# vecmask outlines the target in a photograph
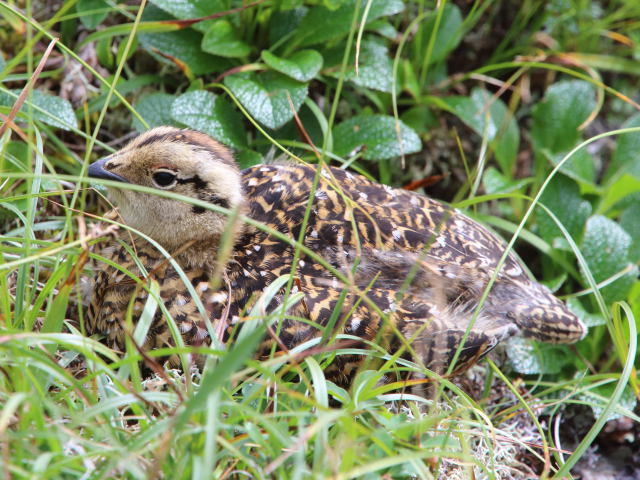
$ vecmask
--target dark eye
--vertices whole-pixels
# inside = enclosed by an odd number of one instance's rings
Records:
[[[176,180],[176,174],[173,172],[164,170],[160,170],[155,172],[152,176],[154,183],[161,188],[165,188],[171,186]]]

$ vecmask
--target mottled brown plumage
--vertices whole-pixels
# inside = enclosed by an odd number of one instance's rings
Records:
[[[296,241],[302,234],[304,244],[350,281],[346,284],[309,255],[302,252],[294,270],[294,287],[304,294],[280,326],[280,344],[289,349],[322,334],[338,302],[343,301],[336,324],[339,332],[378,342],[392,353],[402,348],[413,352],[412,359],[439,373],[447,369],[505,248],[503,242],[460,212],[424,196],[375,183],[341,169],[325,167],[320,173],[316,190],[312,189],[318,167],[301,165],[259,165],[239,172],[226,148],[199,132],[161,127],[141,135],[123,150],[90,166],[92,176],[169,190],[238,212],[231,227],[226,215],[179,201],[123,189],[111,189],[125,222],[160,242],[178,261],[202,300],[215,330],[228,336],[245,317],[248,308],[277,277],[292,272],[293,245],[242,221],[243,214]],[[548,342],[565,343],[581,339],[585,330],[581,322],[545,288],[529,278],[514,255],[509,255],[477,317],[454,369],[461,371],[491,350],[502,339],[518,334]],[[136,319],[144,305],[147,295],[127,275],[109,266],[99,269],[87,322],[89,333],[102,333],[110,345],[121,349],[124,341],[123,321],[132,293],[137,293],[133,312]],[[134,245],[143,267],[159,282],[161,299],[178,326],[187,345],[203,345],[211,343],[206,325],[181,278],[161,253],[139,236]],[[174,344],[162,312],[158,310],[144,346],[146,350]],[[144,278],[127,248],[115,242],[100,253]],[[362,356],[340,356],[330,367],[333,378],[347,381],[361,362]],[[220,238],[227,227],[232,228],[232,247],[223,266],[218,263]],[[304,233],[303,222],[311,194],[313,199]],[[273,342],[267,338],[262,352]],[[129,241],[125,233],[120,240]]]

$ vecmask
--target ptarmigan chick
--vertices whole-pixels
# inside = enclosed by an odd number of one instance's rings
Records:
[[[433,371],[446,372],[478,306],[482,295],[505,249],[504,242],[458,211],[426,197],[373,182],[339,168],[302,165],[256,165],[240,172],[229,149],[201,132],[161,126],[144,133],[120,151],[90,165],[89,176],[123,183],[123,188],[109,188],[124,223],[155,240],[175,258],[204,303],[210,320],[226,341],[241,324],[254,301],[277,277],[293,272],[295,286],[304,296],[272,330],[279,331],[278,347],[290,349],[324,333],[325,326],[332,325],[335,331],[378,343],[392,354],[399,351]],[[485,302],[480,307],[454,368],[457,373],[467,368],[506,338],[518,334],[548,342],[567,343],[581,339],[586,328],[549,290],[529,278],[514,255],[509,254]],[[162,301],[188,345],[200,346],[210,344],[209,330],[179,274],[163,255],[144,239],[125,234],[100,254],[141,278],[153,277],[159,284]],[[148,295],[122,270],[106,265],[97,274],[87,322],[88,334],[101,333],[112,347],[123,349],[126,313],[134,293],[133,318],[138,319]],[[174,345],[164,313],[159,307],[143,348],[149,349]],[[347,382],[362,362],[363,355],[338,355],[327,373],[338,381]],[[128,183],[202,200],[213,208],[125,188]],[[294,244],[300,238],[304,247],[296,256]],[[262,345],[263,351],[273,343],[269,338]],[[269,228],[257,228],[255,221]]]

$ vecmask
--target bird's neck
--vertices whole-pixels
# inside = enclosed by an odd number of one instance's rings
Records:
[[[171,255],[180,265],[183,269],[203,268],[207,270],[216,262],[219,239],[214,237],[208,240],[202,240],[198,241],[192,240],[186,242],[178,248],[168,251]]]
[[[241,208],[236,214],[230,216],[225,228],[221,233],[213,232],[205,238],[189,240],[178,246],[170,252],[173,256],[183,268],[202,268],[209,271],[220,271],[221,266],[224,267],[234,255],[237,246],[243,236],[251,229],[242,219],[245,209]]]

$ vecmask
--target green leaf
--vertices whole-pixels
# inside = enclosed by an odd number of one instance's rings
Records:
[[[484,174],[483,179],[484,188],[487,194],[504,193],[508,193],[519,190],[524,186],[531,183],[532,179],[511,180],[503,175],[496,169],[493,167],[488,167]]]
[[[68,284],[65,282],[59,289],[50,309],[44,319],[40,332],[43,333],[60,333],[62,330],[69,296],[74,287],[74,284]]]
[[[429,61],[429,65],[445,59],[449,52],[453,51],[461,41],[463,34],[463,25],[462,16],[459,8],[451,3],[447,3],[444,7],[442,15]],[[418,38],[422,39],[419,47],[422,55],[426,55],[429,42],[436,22],[437,14],[435,10],[421,25]]]
[[[237,29],[227,20],[219,20],[209,27],[202,40],[201,46],[204,51],[212,54],[231,58],[246,57],[250,52],[250,47],[247,43],[243,41]]]
[[[359,69],[357,73],[355,67],[355,51],[353,52],[345,72],[345,79],[359,86],[390,93],[392,90],[393,67],[388,48],[384,40],[372,36],[363,40],[360,51],[359,61],[358,65]],[[342,58],[345,46],[340,46],[327,52],[331,59],[330,65],[335,67],[329,75],[338,78],[341,74],[339,67],[342,62]]]
[[[421,90],[420,83],[413,64],[407,59],[402,59],[401,68],[398,72],[399,74],[399,81],[402,90],[408,92],[416,99],[419,99]]]
[[[180,31],[148,34],[140,34],[140,44],[146,49],[154,53],[160,53],[173,57],[182,62],[196,75],[201,75],[213,72],[218,72],[226,70],[232,66],[228,59],[211,55],[201,50],[202,35],[197,32],[190,29]],[[174,65],[174,63],[166,58],[161,56],[163,62]]]
[[[314,50],[303,50],[296,52],[290,57],[286,59],[277,56],[266,50],[264,50],[261,55],[264,62],[273,69],[301,82],[306,82],[314,78],[318,73],[322,67],[323,63],[323,58],[321,54]]]
[[[591,388],[582,393],[577,396],[579,400],[590,406],[596,418],[602,414],[608,401],[610,400],[615,388],[615,383]],[[624,389],[620,398],[616,405],[615,409],[607,417],[607,422],[619,418],[625,415],[619,410],[624,409],[633,412],[637,404],[637,397],[632,387],[628,384]]]
[[[336,126],[333,131],[335,154],[345,157],[350,155],[359,148],[364,148],[363,158],[371,160],[378,160],[391,158],[420,151],[422,147],[419,136],[410,128],[400,121],[396,122],[393,117],[382,115],[361,115],[352,118]]]
[[[243,105],[259,122],[272,129],[278,128],[293,118],[294,112],[298,110],[307,95],[307,85],[301,83],[275,72],[266,72],[261,74],[253,73],[238,74],[226,77],[224,83],[233,93]],[[293,105],[293,111],[288,99],[289,97]]]
[[[326,119],[316,105],[306,99],[298,111],[297,115],[314,145],[322,145],[325,134],[329,134]],[[294,122],[290,122],[278,129],[276,133],[279,138],[298,138],[299,134],[298,128]],[[292,146],[292,151],[299,155],[304,155],[309,152]],[[309,105],[314,105],[310,109]]]
[[[220,0],[149,0],[151,4],[156,6],[175,17],[181,19],[198,18],[215,13],[224,9],[224,3]]]
[[[113,38],[104,38],[96,41],[96,52],[97,58],[101,66],[105,67],[106,69],[110,70],[114,69],[115,65],[115,57],[111,49]]]
[[[226,10],[226,2],[223,0],[150,0],[151,3],[178,19],[191,19],[203,17]],[[200,22],[193,25],[194,29],[204,33],[215,20]]]
[[[0,155],[0,171],[4,172],[8,171],[17,172],[29,172],[32,167],[30,159],[31,157],[28,146],[25,142],[18,141],[7,142],[2,155]]]
[[[640,262],[640,201],[632,205],[625,210],[620,217],[620,225],[631,237],[632,243],[629,249],[629,261],[636,263]]]
[[[171,110],[172,118],[192,128],[207,133],[221,142],[235,148],[246,148],[246,139],[244,135],[245,130],[242,124],[242,116],[223,98],[203,90],[197,90],[183,94],[174,100]]]
[[[595,107],[596,103],[594,86],[586,82],[577,80],[556,82],[547,89],[544,99],[536,104],[533,110],[533,122],[532,133],[534,148],[538,151],[547,150],[552,153],[566,152],[576,145],[581,136],[578,127],[584,122]]]
[[[174,125],[175,122],[171,114],[172,107],[175,97],[172,95],[164,93],[153,93],[142,98],[135,106],[136,110],[147,123],[150,128],[165,125]],[[144,131],[148,129],[135,117],[133,117],[133,126],[138,131]]]
[[[612,157],[611,162],[604,177],[606,183],[611,183],[624,174],[629,174],[640,180],[640,163],[638,160],[638,153],[640,150],[640,132],[624,134],[619,136],[617,141],[617,145]],[[640,127],[640,112],[627,120],[620,128]]]
[[[597,215],[592,217],[587,221],[585,234],[582,246],[582,251],[587,264],[596,282],[599,283],[618,273],[630,265],[629,252],[632,241],[631,236],[619,225],[606,217]],[[610,303],[624,299],[638,276],[638,268],[634,266],[630,271],[612,283],[602,288],[601,292],[606,302]]]
[[[76,7],[80,20],[84,26],[93,31],[106,17],[109,12],[109,6],[105,0],[78,0]]]
[[[40,333],[58,333],[62,332],[70,293],[73,291],[74,287],[73,283],[64,282],[60,287],[47,313],[44,318]],[[64,268],[68,271],[71,271],[72,263],[73,262],[67,261],[66,264],[57,268]],[[56,351],[56,346],[52,344],[46,346],[47,350],[52,354]]]
[[[506,344],[506,350],[510,363],[517,372],[528,375],[543,374],[556,374],[560,372],[564,366],[572,363],[572,357],[568,350],[564,347],[540,343],[521,337],[512,337]]]
[[[128,43],[126,39],[120,42],[118,46],[116,54],[115,63],[119,65],[123,62],[123,59],[126,51],[127,55],[125,61],[129,60],[135,53],[137,49],[138,45],[138,39],[136,35],[133,40],[128,50],[126,48]]]
[[[592,205],[581,197],[578,185],[572,180],[558,173],[551,181],[543,193],[540,201],[545,206],[555,215],[577,243],[581,239],[585,224],[592,212]],[[558,237],[564,237],[554,221],[544,210],[538,209],[538,223],[539,235],[549,243]]]
[[[627,173],[620,176],[604,190],[598,211],[602,213],[607,212],[614,207],[626,197],[633,197],[634,194],[638,194],[640,191],[640,179]]]
[[[24,113],[29,110],[28,103],[30,98],[33,105],[41,110],[33,109],[33,117],[52,126],[65,130],[70,130],[78,125],[71,103],[66,99],[36,90],[33,90],[30,97],[28,96],[20,111]],[[0,106],[12,107],[17,98],[4,92],[0,92]],[[20,94],[21,90],[11,90],[16,96]]]
[[[459,96],[453,96],[442,99],[446,108],[456,115],[466,124],[480,136],[486,135],[493,149],[499,164],[503,173],[510,177],[514,166],[519,146],[519,134],[516,122],[504,103],[499,99],[494,99],[490,93],[480,88],[474,88],[469,97]]]
[[[312,7],[305,16],[296,31],[296,37],[302,46],[307,46],[324,43],[331,39],[346,35],[350,29],[357,0],[347,0],[339,9],[332,10],[323,6]],[[367,19],[367,24],[381,17],[394,15],[404,10],[404,2],[397,0],[372,0]],[[359,13],[360,18],[363,11],[362,3]]]
[[[439,125],[439,120],[435,113],[426,105],[418,105],[411,108],[402,113],[400,119],[411,128],[415,130],[419,134],[427,134],[430,128],[437,128]]]
[[[294,33],[309,10],[306,6],[289,10],[278,11],[273,14],[269,23],[269,43],[272,45],[283,41],[288,38]]]
[[[572,312],[588,327],[592,327],[606,324],[605,318],[599,313],[591,313],[586,310],[582,304],[579,299],[574,297],[567,300],[567,305]]]
[[[594,159],[587,149],[584,148],[577,151],[564,163],[560,169],[560,171],[569,177],[581,183],[589,185],[594,185],[595,175]],[[548,157],[554,166],[558,164],[564,157],[564,153],[552,154],[546,150],[542,153]]]
[[[398,37],[399,33],[395,27],[391,23],[384,19],[379,19],[368,24],[368,30],[373,31],[382,36],[390,40],[395,41]]]
[[[323,371],[317,361],[312,357],[307,357],[305,360],[312,380],[316,401],[320,405],[324,407],[328,407],[328,402],[327,381]]]

